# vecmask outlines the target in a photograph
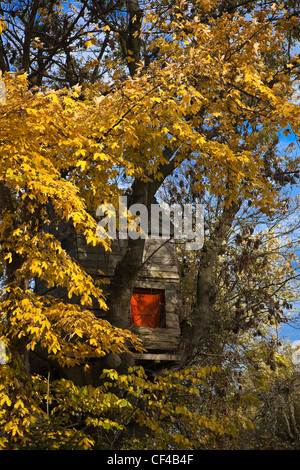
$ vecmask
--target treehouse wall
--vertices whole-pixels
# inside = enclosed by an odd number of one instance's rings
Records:
[[[143,261],[143,266],[139,274],[135,287],[147,289],[158,289],[164,292],[164,311],[165,321],[163,327],[151,328],[142,326],[130,325],[130,307],[128,311],[128,327],[140,336],[147,351],[143,356],[136,355],[136,359],[162,361],[177,360],[176,351],[180,341],[179,313],[180,305],[180,281],[175,246],[174,242],[165,240],[148,238],[145,242]],[[124,255],[127,247],[127,240],[114,240],[111,246],[112,250],[105,252],[103,248],[88,246],[82,236],[76,235],[76,241],[77,259],[87,272],[96,278],[107,277],[112,277],[117,264]],[[95,315],[104,315],[99,311],[94,310]]]
[[[164,326],[155,328],[134,325],[130,325],[130,305],[127,312],[128,318],[128,327],[140,337],[147,352],[143,355],[135,354],[136,362],[141,363],[146,360],[149,367],[150,361],[161,362],[176,361],[180,358],[177,354],[180,338],[179,312],[180,308],[180,281],[174,242],[148,238],[145,243],[143,259],[143,266],[136,283],[136,288],[151,289],[159,289],[164,291]],[[84,237],[67,229],[61,227],[58,231],[63,248],[95,279],[106,278],[110,279],[113,275],[117,264],[125,254],[128,240],[114,240],[111,245],[112,251],[106,251],[101,247],[94,247],[86,244]],[[58,288],[47,289],[42,283],[36,280],[36,291],[41,294],[47,294],[65,301],[77,303],[78,299],[74,296],[69,300],[66,289]],[[109,313],[100,310],[97,303],[91,309],[96,316],[106,318],[109,322]]]

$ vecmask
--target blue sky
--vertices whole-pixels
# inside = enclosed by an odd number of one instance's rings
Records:
[[[295,322],[295,325],[291,320],[290,324],[282,324],[279,332],[280,336],[292,342],[300,339],[300,320],[298,326]],[[292,134],[286,137],[282,134],[280,136],[279,148],[283,151],[290,143],[294,143],[295,147],[295,152],[299,153],[300,147],[299,149],[299,144],[296,140],[295,136]],[[291,192],[291,197],[300,196],[300,188],[298,184],[294,186]],[[295,308],[298,308],[300,313],[300,302],[295,302]],[[298,254],[300,260],[300,245]],[[300,100],[298,98],[297,102],[300,104]],[[299,301],[300,299],[300,291],[299,293]],[[299,244],[300,242],[300,236],[299,238]],[[300,217],[300,212],[299,215]]]
[[[279,332],[280,337],[281,337],[286,340],[293,342],[297,340],[300,340],[300,329],[294,327],[287,324],[282,327],[282,328]]]

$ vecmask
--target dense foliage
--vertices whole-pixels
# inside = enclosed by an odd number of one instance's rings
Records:
[[[7,449],[134,449],[299,448],[299,369],[291,350],[279,342],[277,330],[281,322],[287,321],[298,293],[297,220],[298,200],[292,197],[297,190],[299,160],[298,143],[300,112],[293,85],[299,74],[300,59],[296,52],[299,34],[299,2],[280,2],[183,0],[179,2],[126,0],[66,2],[57,0],[2,1],[0,27],[0,65],[7,95],[0,105],[0,213],[0,264],[1,284],[0,339],[6,347],[6,362],[0,365],[0,447]],[[140,342],[126,327],[126,313],[143,254],[144,239],[130,240],[127,253],[117,268],[107,298],[101,287],[65,250],[59,237],[63,224],[85,237],[87,243],[110,249],[109,240],[98,239],[96,209],[101,202],[115,203],[124,187],[135,203],[150,205],[155,194],[170,203],[203,203],[205,210],[205,237],[202,249],[187,253],[180,245],[178,252],[182,276],[182,365],[150,378],[142,368],[128,367],[131,349],[141,350]],[[85,377],[86,386],[49,373],[33,376],[30,361],[32,351],[56,372],[72,367]],[[122,359],[122,370],[102,369],[97,387],[89,383],[89,370],[94,359],[118,354]],[[67,290],[66,301],[35,293],[34,284],[37,277],[46,287],[57,286]],[[89,308],[96,300],[101,309],[108,312],[107,320],[96,318]],[[287,148],[281,148],[281,137],[289,138]]]

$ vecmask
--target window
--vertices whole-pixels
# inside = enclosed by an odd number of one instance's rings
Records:
[[[131,300],[131,324],[138,326],[146,326],[152,328],[162,327],[165,326],[165,301],[164,290],[157,289],[135,288]]]

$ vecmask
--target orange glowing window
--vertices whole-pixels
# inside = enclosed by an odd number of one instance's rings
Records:
[[[137,326],[146,326],[151,328],[155,328],[164,326],[164,291],[156,289],[148,289],[136,288],[132,294],[131,303],[131,324],[135,324]]]

